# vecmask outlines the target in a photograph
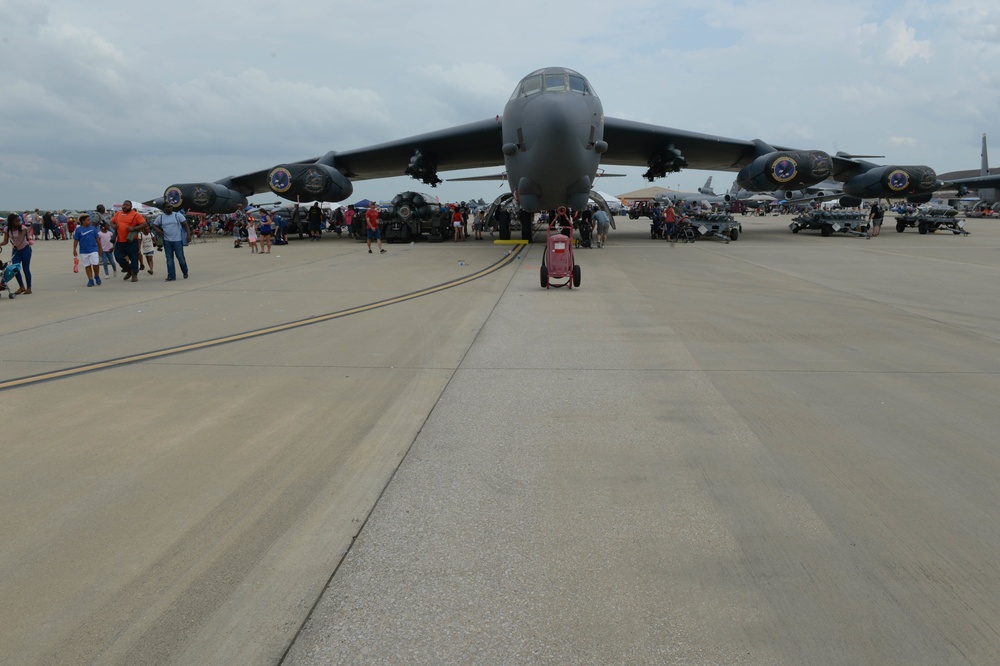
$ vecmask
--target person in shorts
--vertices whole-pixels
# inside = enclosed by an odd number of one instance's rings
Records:
[[[452,221],[454,232],[454,242],[458,242],[460,240],[464,241],[463,230],[464,229],[461,211],[457,206],[452,209]]]
[[[101,284],[99,269],[102,252],[99,241],[96,228],[92,226],[89,213],[82,213],[80,217],[80,226],[75,229],[73,237],[73,255],[85,269],[88,278],[87,287],[93,287]]]
[[[473,222],[474,237],[478,240],[483,240],[483,232],[485,228],[485,212],[481,206],[476,212]]]
[[[259,253],[270,253],[271,247],[273,228],[272,218],[271,214],[266,211],[262,211],[258,230],[259,238]]]
[[[307,213],[308,226],[310,239],[318,241],[322,239],[322,227],[323,213],[318,203],[314,203]]]
[[[596,244],[598,248],[604,248],[606,244],[608,232],[610,225],[610,220],[608,216],[604,211],[599,209],[595,205],[595,210],[592,215],[592,219],[596,225]]]
[[[380,237],[379,216],[379,212],[374,201],[371,201],[365,216],[366,221],[368,253],[372,253],[371,244],[372,240],[375,240],[381,253],[387,252],[382,247]]]
[[[869,219],[871,222],[871,236],[874,237],[878,236],[884,219],[884,210],[877,200],[870,208]]]

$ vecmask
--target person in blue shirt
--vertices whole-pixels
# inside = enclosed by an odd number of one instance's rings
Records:
[[[280,213],[274,213],[273,218],[275,227],[274,242],[275,245],[283,245],[287,244],[286,233],[287,225],[288,223]]]
[[[184,279],[189,277],[188,267],[184,253],[184,244],[190,242],[191,234],[185,217],[179,213],[174,212],[171,204],[165,202],[163,212],[154,219],[153,224],[162,235],[163,239],[163,247],[167,269],[167,276],[164,281],[174,281],[176,277],[174,258],[176,254]]]
[[[80,226],[74,230],[73,239],[73,256],[84,266],[88,280],[87,287],[93,287],[101,284],[99,269],[102,251],[98,239],[97,230],[91,223],[90,214],[82,213],[80,217]]]

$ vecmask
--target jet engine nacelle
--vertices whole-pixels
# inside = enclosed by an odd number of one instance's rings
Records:
[[[901,198],[932,193],[941,186],[934,170],[927,166],[885,166],[873,168],[861,174],[852,177],[844,183],[844,191],[847,195],[866,199],[873,198]]]
[[[268,175],[268,185],[272,192],[286,199],[293,201],[303,200],[312,201],[339,202],[349,197],[353,192],[353,183],[335,168],[321,164],[284,164],[272,168]]]
[[[839,205],[844,208],[854,208],[862,206],[862,199],[855,197],[844,195],[839,198]]]
[[[740,171],[737,177],[739,186],[749,191],[762,192],[769,192],[786,188],[803,188],[812,186],[830,177],[833,167],[833,162],[830,155],[822,151],[776,151],[759,157]]]
[[[234,212],[239,204],[247,205],[247,198],[242,194],[219,183],[191,183],[170,185],[164,192],[163,202],[171,204],[175,208],[180,208],[191,211],[213,214]]]

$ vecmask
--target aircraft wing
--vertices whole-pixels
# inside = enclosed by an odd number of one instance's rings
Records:
[[[363,180],[407,175],[407,169],[417,151],[433,169],[443,171],[503,165],[501,125],[499,119],[489,119],[368,147],[334,153],[331,165],[351,180]],[[246,196],[269,191],[268,175],[272,167],[266,169],[218,181],[229,185]],[[324,158],[315,157],[285,164],[310,164]]]
[[[480,181],[507,181],[507,175],[504,171],[503,173],[464,177],[445,179],[449,182]]]
[[[681,167],[720,171],[738,171],[750,163],[761,154],[759,150],[798,150],[787,146],[763,144],[762,142],[716,136],[610,117],[605,117],[604,138],[609,148],[602,157],[602,164],[627,165],[635,166],[646,164],[650,166],[654,176],[664,175],[655,171],[653,163],[666,157],[669,161],[671,148],[682,158],[665,171],[676,170]],[[842,181],[865,169],[865,163],[858,161],[854,155],[840,154],[833,156],[833,178]]]
[[[1000,188],[1000,174],[962,178],[956,178],[952,180],[945,180],[943,186],[947,188],[954,187],[964,187],[969,189],[990,188]]]
[[[486,181],[507,181],[508,179],[506,172],[502,173],[453,178],[445,179],[449,182]],[[620,177],[625,177],[627,174],[619,173],[608,173],[598,172],[597,178]]]
[[[335,164],[346,176],[359,180],[406,175],[406,169],[417,149],[441,171],[486,167],[495,167],[503,164],[501,123],[499,119],[489,119],[365,148],[341,152],[336,155]]]
[[[610,117],[605,117],[604,137],[609,149],[602,155],[601,164],[637,166],[648,165],[671,146],[680,153],[688,168],[723,171],[738,171],[756,157],[755,144],[751,141],[715,136]]]

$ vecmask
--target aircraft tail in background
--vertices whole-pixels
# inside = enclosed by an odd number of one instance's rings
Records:
[[[983,132],[982,139],[981,164],[981,176],[989,176],[989,171],[987,144],[987,136]],[[977,192],[981,200],[995,203],[998,199],[998,190],[995,188],[982,188]]]
[[[712,183],[713,177],[710,175],[704,185],[700,188],[697,189],[698,193],[711,196],[715,196],[714,190],[712,187]]]
[[[987,176],[989,173],[988,157],[987,148],[987,138],[985,133],[983,133],[982,138],[981,165],[981,176]]]

